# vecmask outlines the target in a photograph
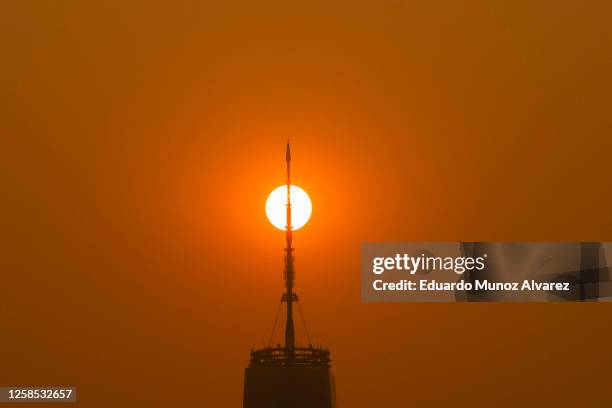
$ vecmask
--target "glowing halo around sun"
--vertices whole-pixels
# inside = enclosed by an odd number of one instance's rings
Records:
[[[269,195],[266,201],[266,212],[268,219],[272,225],[281,230],[286,230],[287,217],[286,216],[287,185],[281,185],[272,191]],[[295,185],[290,185],[290,198],[292,214],[292,230],[296,230],[307,224],[312,212],[312,203],[307,193],[301,188]]]

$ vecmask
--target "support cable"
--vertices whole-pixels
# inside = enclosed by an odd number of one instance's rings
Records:
[[[304,316],[302,311],[301,304],[298,300],[297,302],[298,308],[302,323],[304,327],[307,338],[310,346],[312,343],[307,326],[305,320]]]
[[[279,318],[282,305],[282,299],[278,307],[274,323],[271,334],[270,333],[269,343],[272,347],[273,345],[273,338],[276,328]]]

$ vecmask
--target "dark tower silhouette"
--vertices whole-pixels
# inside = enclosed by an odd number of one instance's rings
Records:
[[[286,305],[285,345],[271,346],[256,350],[251,350],[249,366],[245,370],[245,374],[243,408],[335,408],[335,397],[334,382],[330,364],[330,353],[328,349],[314,347],[310,344],[306,347],[297,347],[295,341],[295,331],[293,319],[293,304],[299,302],[297,295],[293,292],[294,275],[292,238],[290,165],[291,159],[290,146],[287,142],[286,156],[287,188],[286,217],[287,221],[286,230],[285,267],[284,273],[286,290],[281,299]]]

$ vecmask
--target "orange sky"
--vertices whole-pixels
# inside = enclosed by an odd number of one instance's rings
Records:
[[[234,2],[81,1],[11,2],[0,15],[0,90],[1,269],[3,273],[0,307],[3,316],[1,385],[76,385],[83,407],[181,406],[236,407],[241,404],[243,371],[250,351],[268,337],[282,290],[282,234],[265,220],[265,196],[284,180],[284,143],[289,136],[293,145],[292,179],[310,193],[314,208],[310,224],[295,233],[297,287],[312,336],[331,347],[339,407],[406,406],[410,404],[499,405],[525,403],[584,405],[610,403],[610,305],[416,304],[361,304],[359,292],[359,243],[367,240],[612,240],[610,173],[612,68],[612,6],[606,1],[445,2]]]

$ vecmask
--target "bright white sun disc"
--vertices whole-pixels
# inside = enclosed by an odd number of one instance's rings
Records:
[[[290,187],[290,197],[292,217],[292,230],[297,230],[306,224],[310,217],[312,212],[312,203],[307,193],[301,188],[292,184]],[[266,213],[269,220],[275,227],[282,230],[286,230],[287,219],[286,215],[287,185],[281,185],[272,191],[268,197],[266,203]]]

